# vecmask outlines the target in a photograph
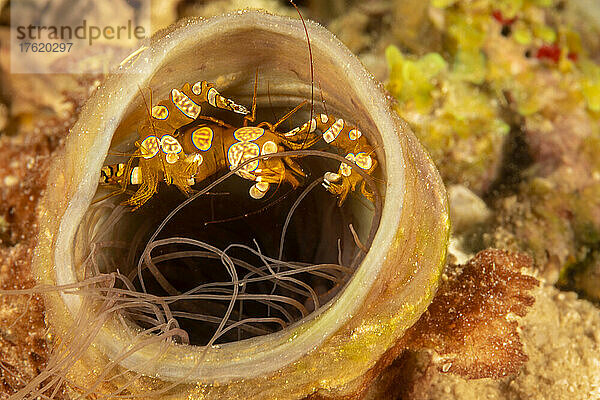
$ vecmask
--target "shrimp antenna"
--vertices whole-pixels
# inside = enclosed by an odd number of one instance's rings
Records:
[[[257,127],[266,126],[272,131],[274,132],[279,125],[289,118],[294,114],[307,103],[307,100],[304,100],[293,109],[288,112],[282,117],[279,119],[277,123],[273,124],[273,125],[265,121],[257,125]]]
[[[307,103],[307,100],[304,100],[298,105],[293,109],[284,115],[278,122],[273,125],[272,126],[272,130],[274,131],[279,125],[290,117],[295,113]]]
[[[312,51],[310,40],[307,27],[304,19],[299,9],[293,1],[294,0],[289,0],[290,4],[295,8],[300,18],[303,25],[306,37],[309,54],[310,65],[311,85],[311,105],[310,116],[309,121],[312,121],[314,114],[314,69]],[[305,139],[305,143],[308,138],[308,131]],[[305,144],[304,142],[302,148]]]
[[[325,100],[323,94],[321,85],[320,80],[318,83],[319,87],[320,95],[322,103],[325,113],[325,114],[329,114],[328,113]]]
[[[156,133],[156,129],[153,121],[151,115],[150,107],[140,86],[138,84],[138,89],[139,91],[145,106],[145,110],[147,115],[148,120],[152,129],[153,133]],[[150,88],[150,105],[152,102],[152,92]]]
[[[259,71],[257,67],[255,74],[254,86],[253,91],[253,96],[252,109],[251,116],[246,115],[245,117],[244,115],[244,126],[247,126],[248,122],[255,122],[256,118],[256,103],[257,97],[258,79],[258,75]]]
[[[152,132],[156,137],[156,128],[153,121],[151,114],[151,109],[148,104],[142,90],[141,89],[138,84],[138,90],[139,88],[142,97],[143,103],[144,101],[146,111]],[[159,157],[164,171],[166,167],[164,163],[163,157]],[[150,106],[152,103],[152,91],[150,87]]]

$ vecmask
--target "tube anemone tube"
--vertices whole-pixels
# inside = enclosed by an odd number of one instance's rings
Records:
[[[407,125],[395,113],[382,87],[329,31],[307,20],[315,73],[312,81],[306,35],[302,22],[257,11],[245,11],[204,20],[189,19],[160,32],[105,80],[87,102],[69,135],[63,154],[55,160],[40,211],[40,232],[34,260],[34,270],[39,283],[68,289],[46,292],[47,318],[59,354],[67,343],[73,344],[58,370],[74,393],[102,396],[225,399],[242,398],[265,399],[301,399],[314,393],[333,398],[354,395],[364,388],[388,361],[387,357],[406,330],[419,318],[433,298],[445,260],[449,229],[446,192],[436,169]],[[357,124],[374,148],[379,167],[373,178],[380,194],[375,206],[358,194],[350,196],[345,206],[368,250],[365,255],[360,251],[348,258],[353,274],[341,281],[339,290],[320,307],[273,332],[207,346],[186,342],[184,328],[173,332],[168,315],[155,331],[123,317],[122,310],[150,299],[126,294],[133,289],[106,280],[92,281],[117,270],[126,275],[132,267],[124,264],[89,272],[83,267],[92,247],[88,241],[101,231],[122,199],[115,195],[104,212],[91,203],[99,192],[98,177],[110,151],[134,152],[138,125],[148,117],[148,107],[167,97],[173,88],[203,80],[214,82],[221,93],[247,106],[252,103],[254,82],[257,68],[259,72],[257,102],[260,122],[294,107],[302,101],[316,99],[313,112],[306,107],[288,122],[294,127],[323,110],[322,97],[328,112]],[[134,234],[141,210],[119,214],[119,226],[102,233],[105,243],[117,242]],[[310,165],[309,157],[294,157],[299,164]],[[326,197],[335,206],[336,198],[319,187]],[[125,305],[123,298],[135,299]],[[375,227],[369,240],[369,228]],[[162,186],[157,196],[166,191]]]

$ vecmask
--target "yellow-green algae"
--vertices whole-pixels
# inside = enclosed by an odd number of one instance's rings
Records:
[[[498,156],[509,127],[500,117],[501,110],[499,104],[478,85],[485,81],[485,58],[482,52],[470,50],[459,50],[450,64],[440,54],[430,53],[418,58],[408,58],[397,47],[391,46],[386,51],[386,56],[390,66],[390,77],[388,89],[400,102],[397,110],[401,116],[408,120],[419,138],[431,154],[447,183],[463,183],[479,192],[483,191],[490,182],[488,177],[496,167]]]
[[[391,46],[385,51],[390,72],[387,88],[398,101],[397,112],[408,121],[432,156],[447,183],[462,183],[480,194],[487,194],[496,210],[497,222],[484,236],[485,245],[506,246],[528,251],[533,254],[539,267],[557,270],[579,265],[600,250],[600,169],[597,156],[600,152],[600,67],[594,60],[594,49],[588,49],[590,26],[578,26],[577,19],[563,14],[559,0],[432,0],[423,23],[435,26],[441,38],[438,44],[415,55],[404,47]],[[486,191],[498,177],[502,156],[510,160],[511,154],[503,154],[502,148],[510,128],[530,149],[533,165],[526,171],[521,171],[519,184],[503,194],[505,199],[490,197]]]
[[[588,108],[595,112],[600,112],[600,66],[587,60],[582,63],[583,80],[582,81],[582,93],[585,98]]]

